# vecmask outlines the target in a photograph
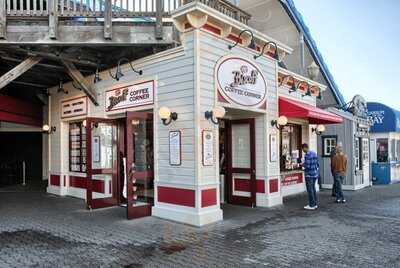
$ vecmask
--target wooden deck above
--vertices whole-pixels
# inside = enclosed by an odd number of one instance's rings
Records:
[[[174,42],[173,27],[170,17],[170,12],[189,2],[200,2],[216,9],[224,14],[247,24],[251,16],[225,0],[0,0],[0,44],[26,44],[49,45],[81,45],[85,44],[108,45],[170,44]]]

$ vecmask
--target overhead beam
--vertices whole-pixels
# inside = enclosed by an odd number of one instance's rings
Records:
[[[45,89],[50,87],[52,86],[41,84],[33,83],[18,81],[13,81],[10,83],[26,86],[36,87],[39,88],[43,88]]]
[[[41,60],[43,58],[36,56],[31,56],[26,59],[18,65],[11,70],[0,77],[0,90],[3,88],[12,81],[14,80],[21,75],[31,68]]]
[[[34,45],[43,45],[88,46],[89,43],[92,46],[125,46],[146,45],[169,44],[173,43],[173,28],[172,23],[163,23],[161,39],[156,38],[155,32],[156,28],[154,23],[130,23],[118,24],[114,23],[112,35],[112,40],[108,40],[104,38],[104,26],[102,21],[102,25],[72,25],[58,24],[57,39],[53,39],[49,38],[47,25],[25,24],[26,25],[11,23],[7,25],[7,40],[0,40],[0,44],[9,45],[15,44]]]
[[[65,67],[67,72],[74,82],[78,84],[78,86],[82,89],[92,102],[93,104],[97,106],[99,105],[94,91],[92,87],[86,83],[85,79],[83,76],[73,63],[65,60],[61,58],[61,61]]]

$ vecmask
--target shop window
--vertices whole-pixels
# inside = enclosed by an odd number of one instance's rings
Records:
[[[82,122],[77,122],[69,124],[69,170],[72,172],[86,172],[86,128],[82,124]]]
[[[396,151],[396,140],[392,139],[390,142],[390,147],[391,145],[390,152],[390,161],[395,161],[397,160]]]
[[[377,139],[376,143],[377,149],[377,162],[383,163],[388,162],[388,139]]]
[[[287,124],[280,132],[280,141],[281,163],[281,170],[291,170],[300,169],[301,157],[302,159],[301,146],[302,135],[301,132],[301,126],[293,124]]]
[[[329,135],[331,136],[322,136],[322,143],[323,147],[322,156],[325,157],[330,157],[332,152],[335,148],[337,143],[337,136]]]
[[[397,140],[397,146],[396,150],[397,154],[397,159],[395,160],[400,161],[400,140]]]

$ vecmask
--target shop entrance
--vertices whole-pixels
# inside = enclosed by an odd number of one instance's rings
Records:
[[[228,203],[232,204],[250,206],[255,206],[256,198],[255,157],[255,119],[241,119],[239,120],[224,120],[221,128],[220,129],[220,138],[221,173],[225,180],[223,189],[226,189],[226,193],[224,197]]]
[[[126,112],[126,118],[114,119],[86,118],[86,134],[87,153],[86,155],[88,180],[87,185],[87,208],[94,209],[114,206],[118,205],[126,207],[128,219],[138,218],[151,215],[151,207],[154,202],[153,150],[153,121],[151,113]]]

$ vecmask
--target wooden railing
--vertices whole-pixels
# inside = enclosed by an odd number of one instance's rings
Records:
[[[58,17],[103,17],[106,12],[106,4],[107,0],[4,0],[6,4],[6,16],[33,17],[49,16],[49,11],[51,8],[54,1],[57,7],[56,9]],[[111,0],[112,17],[117,18],[152,17],[156,15],[157,9],[156,0]],[[163,17],[167,16],[169,12],[178,8],[183,4],[197,1],[214,8],[222,13],[235,19],[243,23],[247,24],[251,16],[234,5],[225,0],[161,0],[162,10]]]
[[[57,12],[59,17],[103,17],[106,11],[106,0],[6,0],[6,12],[7,16],[49,16],[49,9],[52,5],[53,1],[57,4]],[[111,0],[112,15],[116,18],[125,18],[155,16],[157,10],[156,5],[156,0]],[[167,13],[178,8],[182,4],[182,0],[163,0],[161,1],[163,13]]]

